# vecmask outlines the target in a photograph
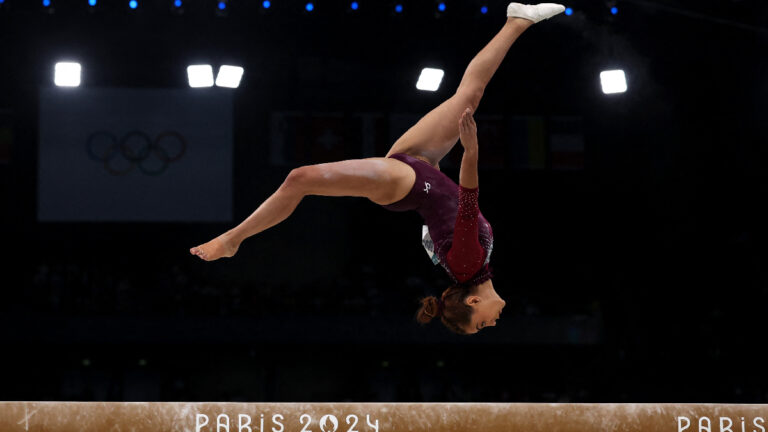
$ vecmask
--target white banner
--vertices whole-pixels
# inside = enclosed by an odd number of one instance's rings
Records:
[[[232,97],[230,91],[214,89],[93,89],[41,88],[40,99],[38,186],[38,219],[42,221],[228,221],[232,220]]]

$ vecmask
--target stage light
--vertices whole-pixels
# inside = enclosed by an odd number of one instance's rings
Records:
[[[271,3],[270,0],[264,0],[262,4],[262,5],[264,9],[269,9],[271,7]]]
[[[416,85],[417,89],[425,91],[436,91],[439,87],[441,82],[444,75],[444,71],[440,69],[430,68],[423,68],[421,73]]]
[[[603,93],[605,94],[624,93],[627,89],[627,84],[625,74],[623,70],[610,70],[608,71],[604,71],[600,73],[601,84]]]
[[[218,9],[223,11],[224,10],[225,10],[227,6],[225,1],[219,1],[218,4]]]
[[[569,16],[573,14],[573,9],[569,7],[567,9],[566,7],[565,14]]]
[[[314,6],[313,3],[310,2],[305,5],[305,7],[306,11],[310,12],[314,10]]]
[[[211,87],[214,85],[213,70],[211,65],[190,65],[187,69],[189,86],[193,88],[207,87]]]
[[[129,5],[130,8],[132,9],[136,9],[138,7],[138,3],[137,0],[130,0]]]
[[[486,6],[482,6],[480,10],[481,14],[487,14],[488,12],[488,7]]]
[[[353,10],[357,10],[359,9],[359,5],[358,2],[353,1],[350,6],[351,9]]]
[[[395,12],[398,13],[402,13],[403,9],[403,6],[401,4],[397,4],[395,7]]]
[[[97,2],[97,0],[88,0],[89,6],[96,6]]]
[[[175,0],[174,3],[174,7],[179,8],[183,7],[182,6],[182,0]]]
[[[51,0],[42,0],[42,5],[45,7],[49,7],[51,4]]]
[[[215,85],[221,87],[234,88],[238,87],[245,69],[241,67],[224,65],[220,67],[216,80]]]
[[[618,8],[614,6],[614,7],[611,8],[611,12],[613,15],[617,15],[618,11]]]
[[[78,87],[81,82],[81,64],[74,62],[58,62],[55,66],[54,82],[56,86],[65,87]]]
[[[440,12],[444,12],[446,10],[446,6],[445,3],[442,2],[438,4],[438,9]]]

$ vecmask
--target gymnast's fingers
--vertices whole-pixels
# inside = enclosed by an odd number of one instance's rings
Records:
[[[476,128],[475,127],[475,121],[472,115],[468,115],[466,120],[467,128],[472,129]]]

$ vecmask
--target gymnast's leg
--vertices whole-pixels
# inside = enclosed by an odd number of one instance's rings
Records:
[[[281,186],[246,219],[236,227],[206,243],[190,249],[190,253],[208,261],[224,257],[231,257],[236,253],[242,241],[279,223],[289,217],[303,198],[308,195],[365,197],[378,204],[386,205],[397,201],[408,195],[415,181],[415,173],[411,167],[396,159],[378,158],[369,158],[306,166],[292,170]]]
[[[464,73],[463,77],[455,94],[422,118],[394,143],[387,156],[396,153],[405,153],[424,158],[437,168],[439,162],[455,145],[459,136],[458,120],[464,110],[469,106],[474,112],[479,104],[486,87],[512,45],[521,34],[532,25],[533,21],[527,19],[510,17],[495,37],[471,60]]]

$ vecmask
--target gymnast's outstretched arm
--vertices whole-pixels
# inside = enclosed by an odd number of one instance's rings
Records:
[[[477,167],[478,161],[478,142],[476,134],[477,128],[473,117],[471,108],[466,108],[459,119],[459,128],[461,144],[464,148],[464,152],[460,169],[460,185],[466,188],[473,189],[478,187],[479,183]]]
[[[460,170],[460,184],[458,200],[458,208],[451,247],[447,255],[447,264],[459,282],[467,282],[480,268],[484,262],[485,252],[480,244],[478,234],[478,217],[479,213],[478,202],[479,186],[477,166],[478,160],[478,142],[476,134],[476,125],[472,115],[471,108],[467,108],[461,115],[459,122],[459,127],[461,143],[464,148],[464,153]]]

